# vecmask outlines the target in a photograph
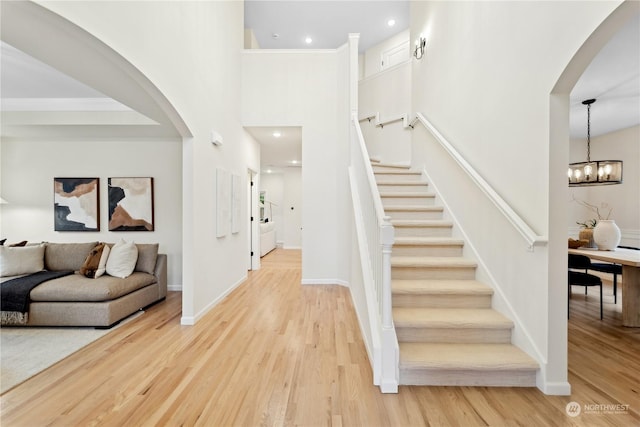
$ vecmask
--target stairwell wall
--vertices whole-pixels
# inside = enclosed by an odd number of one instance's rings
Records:
[[[564,69],[585,40],[620,2],[411,2],[411,40],[421,33],[428,39],[424,59],[413,61],[412,80],[412,110],[422,112],[476,170],[539,235],[547,235],[559,217],[564,228],[566,212],[558,215],[552,209],[566,209],[566,199],[559,200],[566,191],[550,192],[550,174],[551,92]],[[445,168],[432,152],[426,153],[425,130],[414,133],[412,150],[414,155],[413,166],[419,169],[426,168],[469,238],[470,246],[479,256],[487,278],[496,289],[495,307],[515,320],[514,341],[542,363],[537,385],[549,394],[568,394],[571,390],[567,380],[566,315],[561,302],[566,302],[566,263],[561,266],[566,255],[566,235],[550,234],[550,247],[527,252],[525,242],[517,237],[491,206],[455,167]],[[558,239],[563,241],[564,253],[554,252],[559,250]]]
[[[348,87],[345,81],[348,77],[347,48],[333,50],[246,50],[242,55],[242,120],[244,126],[302,126],[302,284],[348,284],[350,271],[351,233],[348,205],[349,201],[347,167],[349,163],[349,124]]]
[[[359,117],[370,114],[379,113],[380,120],[384,121],[392,118],[396,118],[411,112],[411,62],[407,61],[391,68],[377,73],[359,81],[358,94]],[[378,158],[384,163],[394,163],[409,164],[411,160],[411,135],[410,128],[403,128],[403,121],[397,121],[381,127],[376,127],[375,118],[374,120],[361,122],[362,133],[370,156]]]

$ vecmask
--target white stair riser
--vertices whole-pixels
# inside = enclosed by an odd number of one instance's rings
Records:
[[[411,192],[418,192],[427,193],[430,191],[429,187],[425,184],[415,185],[391,184],[378,184],[378,188],[380,192],[392,192],[396,193]]]
[[[394,245],[392,251],[393,256],[420,256],[424,257],[435,256],[462,256],[462,246],[458,245]]]
[[[511,342],[511,328],[501,328],[497,329],[489,328],[479,328],[459,326],[460,327],[423,327],[405,327],[396,325],[396,331],[399,342],[451,343],[480,343],[505,344]]]
[[[444,279],[467,280],[471,280],[475,278],[475,267],[399,267],[393,266],[391,274],[393,279],[409,280],[428,279]]]
[[[397,173],[376,173],[374,174],[376,182],[385,181],[397,181],[416,182],[418,181],[423,182],[423,178],[421,174]]]
[[[484,371],[460,369],[456,370],[448,369],[406,368],[401,366],[400,370],[399,383],[405,385],[457,386],[521,387],[536,387],[536,372],[531,370],[498,370],[500,371],[488,370]]]
[[[395,226],[395,236],[398,237],[450,237],[452,233],[452,226],[430,226],[426,227],[414,226]]]
[[[394,294],[392,299],[394,307],[420,308],[491,308],[492,295],[456,294]]]
[[[399,195],[397,196],[387,196],[381,197],[382,202],[384,207],[389,206],[399,205],[412,206],[435,206],[435,197],[431,196],[415,197],[403,197]]]
[[[439,210],[431,211],[414,211],[410,210],[400,211],[396,211],[386,210],[385,213],[390,216],[392,220],[437,220],[443,218],[443,212]]]

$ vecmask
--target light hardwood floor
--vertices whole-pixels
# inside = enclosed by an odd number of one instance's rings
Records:
[[[263,269],[249,274],[249,279],[194,326],[180,326],[181,293],[171,292],[167,301],[148,309],[146,313],[1,396],[1,426],[136,426],[140,425],[185,426],[331,425],[338,426],[629,426],[640,425],[640,329],[623,328],[612,302],[605,305],[605,321],[598,320],[597,293],[593,290],[586,300],[583,291],[575,287],[569,328],[570,376],[573,396],[546,396],[535,388],[401,387],[398,394],[382,394],[372,383],[371,372],[348,289],[340,286],[301,286],[300,252],[277,250],[263,258]],[[571,400],[592,411],[571,419],[564,410]],[[608,414],[592,405],[630,405],[624,414]],[[613,301],[608,288],[604,299]]]

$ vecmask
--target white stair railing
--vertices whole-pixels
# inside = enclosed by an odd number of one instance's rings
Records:
[[[379,349],[374,349],[374,353],[380,357],[379,361],[373,360],[374,378],[378,379],[380,388],[383,393],[396,393],[398,388],[399,372],[399,356],[398,343],[392,317],[391,272],[391,252],[394,240],[394,229],[390,221],[390,217],[385,215],[371,164],[356,113],[353,113],[351,123],[351,164],[349,168],[353,204],[360,251],[367,253],[361,256],[364,282],[367,294],[374,296],[366,303],[376,305],[367,311],[374,317],[370,319],[372,334],[376,335],[373,340],[381,345]]]

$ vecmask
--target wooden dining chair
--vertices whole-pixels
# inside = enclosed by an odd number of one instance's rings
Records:
[[[591,268],[591,260],[586,256],[581,255],[569,254],[568,265],[568,302],[567,300],[568,317],[569,319],[569,303],[571,296],[571,290],[572,286],[584,286],[586,291],[588,287],[597,286],[600,288],[600,319],[603,320],[603,304],[602,281],[598,276],[572,270],[587,270]]]

